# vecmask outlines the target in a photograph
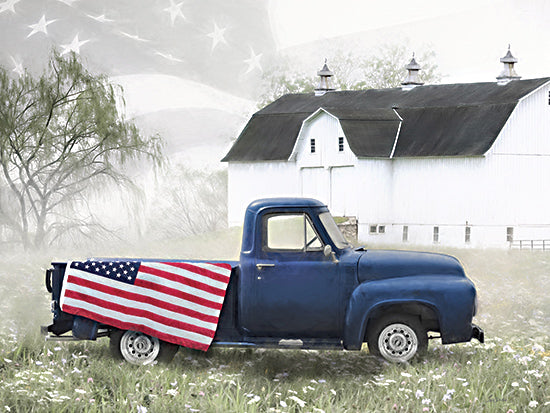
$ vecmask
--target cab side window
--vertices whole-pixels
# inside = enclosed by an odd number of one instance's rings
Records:
[[[312,251],[321,250],[323,246],[308,217],[304,214],[275,214],[266,216],[265,231],[265,246],[267,250],[304,251]]]

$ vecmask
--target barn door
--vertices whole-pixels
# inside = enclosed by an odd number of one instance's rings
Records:
[[[330,207],[331,213],[335,216],[356,216],[357,212],[357,191],[359,190],[356,186],[356,180],[353,176],[354,171],[354,167],[333,167],[331,170]]]
[[[324,167],[312,167],[310,168],[301,168],[301,193],[303,197],[307,197],[317,199],[327,204],[328,206],[330,199],[330,174]]]

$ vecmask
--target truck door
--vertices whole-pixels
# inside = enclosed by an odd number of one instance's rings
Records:
[[[321,337],[326,338],[340,336],[342,313],[340,298],[339,265],[323,253],[324,244],[314,226],[310,217],[304,213],[268,213],[262,217],[261,226],[262,245],[257,247],[255,266],[249,266],[247,271],[254,271],[253,276],[249,278],[249,294],[241,303],[243,325],[251,335],[260,336],[307,338]]]

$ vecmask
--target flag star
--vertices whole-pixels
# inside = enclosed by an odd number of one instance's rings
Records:
[[[126,270],[124,270],[124,274],[127,274],[129,272]]]
[[[125,266],[122,264],[120,264],[119,267],[122,268]]]
[[[127,277],[129,281],[130,280],[133,278],[130,276]]]
[[[89,267],[91,266],[87,265],[86,264],[85,269],[89,269]]]
[[[75,262],[74,266],[75,264],[75,266],[79,266],[80,263],[79,262]]]
[[[16,13],[14,5],[16,4],[21,0],[7,0],[2,3],[0,3],[0,13],[3,13],[4,11],[8,11],[8,10],[14,13]]]
[[[113,266],[113,263],[111,262],[109,262],[109,266]]]
[[[99,272],[100,270],[99,266],[98,268],[97,266],[95,269],[96,272]]]
[[[135,269],[135,267],[131,267],[131,271],[134,271]]]
[[[87,16],[98,22],[103,23],[107,23],[114,22],[114,20],[112,19],[106,18],[105,14],[103,14],[99,16],[95,16],[88,14],[87,15]]]
[[[227,44],[226,39],[225,41],[224,34],[227,28],[219,28],[215,21],[214,24],[214,31],[206,35],[211,38],[212,38],[212,46],[211,50],[213,51],[215,48],[219,43],[226,44]]]
[[[126,262],[126,265],[130,265],[130,262]]]
[[[102,269],[106,269],[106,265],[102,265]]]
[[[121,276],[121,274],[115,273],[115,274],[119,279]]]
[[[36,33],[41,32],[47,35],[47,26],[52,23],[56,21],[57,20],[52,20],[46,21],[45,15],[43,15],[39,21],[35,24],[33,25],[29,25],[29,26],[32,30],[27,37],[28,38],[35,34]]]
[[[177,4],[173,1],[175,0],[170,0],[170,7],[169,7],[163,10],[167,12],[171,15],[170,16],[172,25],[174,25],[175,21],[178,17],[182,17],[180,18],[185,19],[185,17],[181,9],[183,2]]]
[[[143,42],[149,42],[151,41],[140,37],[138,36],[140,35],[134,35],[123,31],[119,31],[120,34],[133,40]]]
[[[90,265],[95,266],[96,266],[96,263],[94,262]]]
[[[251,72],[256,69],[257,69],[261,72],[263,72],[260,62],[261,56],[262,58],[262,53],[256,54],[252,48],[250,48],[250,58],[244,60],[244,62],[248,64],[248,68],[245,74],[247,74]]]
[[[106,271],[106,274],[109,275],[110,273],[110,271]]]
[[[70,52],[74,52],[77,54],[81,53],[80,52],[80,47],[90,41],[86,40],[80,41],[77,34],[70,44],[62,45],[60,46],[64,49],[61,54],[62,55],[63,55]]]

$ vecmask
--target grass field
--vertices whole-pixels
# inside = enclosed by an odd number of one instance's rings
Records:
[[[0,323],[0,411],[41,411],[232,412],[378,412],[393,411],[416,412],[497,412],[550,411],[550,253],[488,250],[444,250],[460,258],[478,288],[480,309],[475,322],[485,329],[487,342],[444,346],[433,339],[426,358],[406,365],[390,365],[363,352],[252,350],[211,349],[207,354],[181,349],[171,364],[138,367],[112,360],[108,350],[108,341],[64,343],[44,342],[38,333],[40,325],[50,323],[49,298],[43,285],[43,273],[53,256],[19,256],[4,253],[0,265],[0,305],[4,315]],[[121,255],[196,258],[236,258],[239,234],[236,230],[215,235],[216,247],[211,246],[211,237],[201,237],[158,245],[128,246],[115,252],[104,245],[105,251],[94,251],[95,255]]]

